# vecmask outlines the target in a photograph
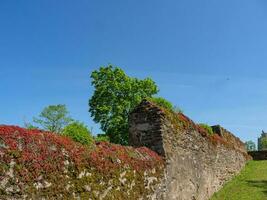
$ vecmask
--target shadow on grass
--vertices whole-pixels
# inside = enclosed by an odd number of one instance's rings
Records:
[[[262,190],[262,194],[263,192],[267,197],[267,180],[263,180],[255,181],[250,180],[248,181],[247,182],[249,186],[256,187]]]

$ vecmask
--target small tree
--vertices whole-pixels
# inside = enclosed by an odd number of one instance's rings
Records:
[[[62,129],[71,122],[74,121],[69,117],[69,113],[65,105],[64,105],[58,104],[60,105],[51,105],[47,107],[45,107],[41,113],[40,113],[38,118],[34,118],[33,121],[38,124],[45,130],[57,133],[61,133]]]
[[[250,140],[250,141],[245,142],[245,146],[247,151],[255,151],[256,150],[256,146],[254,142]]]
[[[63,135],[71,138],[75,141],[80,143],[84,145],[89,145],[93,142],[93,138],[90,132],[87,127],[82,123],[77,121],[68,125],[63,129],[62,134]]]
[[[267,137],[263,137],[265,138],[261,138],[260,145],[261,145],[261,149],[259,150],[266,150],[267,148]]]
[[[24,125],[25,128],[29,130],[40,129],[36,126],[35,126],[32,124],[28,122],[25,122]]]
[[[128,144],[128,116],[134,107],[140,103],[143,98],[151,97],[159,91],[155,83],[152,79],[148,78],[141,80],[127,76],[122,69],[110,65],[106,67],[100,67],[100,69],[92,72],[91,76],[92,80],[92,85],[94,86],[95,90],[93,95],[89,101],[89,105],[91,114],[95,122],[100,123],[102,129],[109,137],[111,142],[115,143],[124,144]]]
[[[26,119],[22,120],[24,121],[24,128],[29,129],[27,130],[39,129],[39,127],[35,126],[30,122],[29,123]]]

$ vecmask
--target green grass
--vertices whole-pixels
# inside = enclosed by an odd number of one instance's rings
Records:
[[[237,176],[232,180],[225,185],[219,192],[214,194],[211,200],[267,200],[267,161],[250,161],[238,176]]]

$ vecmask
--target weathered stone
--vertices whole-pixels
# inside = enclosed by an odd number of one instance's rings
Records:
[[[213,193],[219,190],[225,182],[229,180],[241,170],[247,161],[248,156],[246,152],[244,144],[236,137],[228,131],[219,126],[214,126],[212,130],[220,135],[222,140],[228,143],[218,142],[214,144],[208,136],[202,136],[198,130],[194,127],[188,128],[179,128],[178,124],[174,124],[167,115],[154,104],[144,100],[132,113],[129,118],[129,138],[130,144],[137,147],[145,145],[165,157],[166,161],[165,175],[157,189],[150,199],[167,200],[207,200],[211,197]],[[190,123],[194,125],[190,119],[187,119]]]

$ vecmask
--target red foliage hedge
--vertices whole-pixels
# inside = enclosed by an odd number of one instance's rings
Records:
[[[51,133],[38,130],[29,130],[15,126],[4,126],[0,126],[0,163],[8,165],[13,161],[15,162],[20,176],[26,181],[38,179],[39,176],[43,174],[55,173],[63,171],[67,160],[71,164],[78,170],[84,168],[93,168],[101,172],[109,173],[120,168],[130,168],[136,170],[137,172],[152,168],[158,165],[162,165],[163,161],[161,157],[154,152],[145,147],[135,148],[112,144],[105,142],[99,142],[89,148],[77,143],[66,137]],[[0,181],[1,177],[1,165],[0,167]]]

